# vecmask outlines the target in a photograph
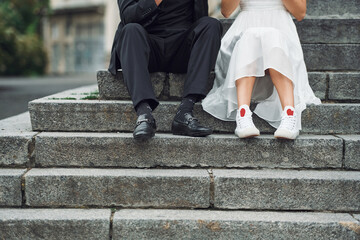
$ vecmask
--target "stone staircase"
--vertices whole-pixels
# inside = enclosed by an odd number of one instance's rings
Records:
[[[233,135],[234,123],[220,121],[203,112],[200,105],[196,106],[195,113],[202,123],[213,127],[216,133],[204,139],[170,135],[170,125],[181,96],[184,76],[167,73],[152,73],[152,82],[161,104],[154,114],[158,124],[158,131],[154,139],[144,143],[136,143],[131,136],[136,117],[120,73],[114,78],[106,71],[98,71],[98,85],[74,89],[29,102],[29,112],[0,121],[0,239],[360,239],[360,31],[359,0],[341,1],[326,0],[308,2],[309,17],[297,25],[309,72],[310,83],[316,94],[324,103],[319,106],[309,106],[303,115],[303,132],[296,141],[275,140],[272,134],[274,130],[260,119],[254,119],[262,134],[259,138],[240,140]],[[229,27],[231,20],[222,20],[225,28]],[[210,74],[210,89],[215,74]]]

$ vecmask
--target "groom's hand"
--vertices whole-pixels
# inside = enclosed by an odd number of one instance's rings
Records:
[[[159,4],[164,0],[155,0],[156,5],[159,6]]]

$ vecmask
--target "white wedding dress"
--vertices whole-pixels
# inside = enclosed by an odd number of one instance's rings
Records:
[[[270,78],[264,70],[271,68],[277,70],[293,82],[294,90],[295,110],[299,120],[296,127],[301,130],[301,112],[305,109],[307,104],[318,104],[322,103],[314,94],[309,85],[307,72],[300,42],[292,17],[282,4],[282,0],[241,0],[240,6],[241,12],[223,38],[215,67],[216,78],[212,89],[202,103],[203,109],[215,117],[227,121],[236,121],[237,99],[235,81],[240,78],[248,76],[257,76],[251,100],[258,103],[254,111],[259,117],[265,120],[271,125],[276,128],[280,125],[282,109],[278,94]]]

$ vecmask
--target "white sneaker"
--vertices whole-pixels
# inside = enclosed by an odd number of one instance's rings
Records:
[[[290,106],[286,106],[282,114],[282,119],[279,127],[274,134],[274,137],[280,139],[296,139],[299,134],[299,131],[296,126],[297,121],[297,117],[294,108]]]
[[[237,126],[235,130],[235,135],[236,135],[240,138],[248,138],[257,136],[261,135],[259,131],[255,126],[252,119],[252,113],[248,105],[242,105],[237,111],[236,118],[236,122]]]

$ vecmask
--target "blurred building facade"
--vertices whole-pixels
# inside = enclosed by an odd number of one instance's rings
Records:
[[[50,5],[52,12],[48,18],[44,20],[43,26],[44,32],[44,43],[48,53],[49,64],[47,68],[47,73],[58,74],[80,72],[93,72],[97,70],[106,68],[108,64],[114,35],[120,20],[118,8],[116,0],[50,0]],[[209,0],[209,12],[212,17],[220,17],[220,0]]]

